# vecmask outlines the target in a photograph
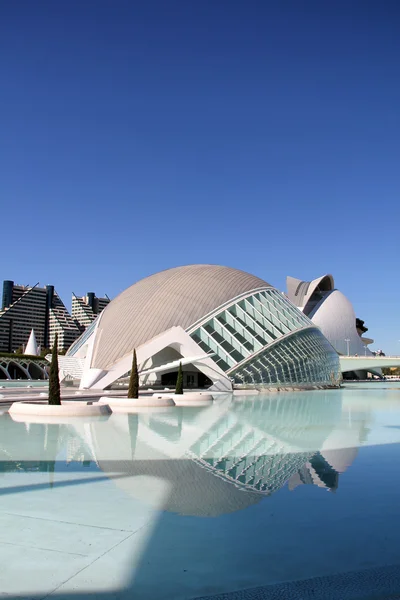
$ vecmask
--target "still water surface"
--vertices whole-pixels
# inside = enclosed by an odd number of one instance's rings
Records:
[[[129,414],[112,414],[109,418],[51,423],[15,422],[7,414],[0,416],[0,564],[8,564],[0,573],[0,591],[15,597],[94,598],[194,598],[266,585],[269,595],[283,583],[309,579],[332,590],[339,574],[344,586],[337,598],[352,597],[347,582],[356,580],[360,573],[373,573],[383,591],[397,585],[397,566],[400,562],[399,480],[400,436],[400,385],[391,383],[351,384],[339,390],[247,396],[221,396],[210,407],[158,409]]]

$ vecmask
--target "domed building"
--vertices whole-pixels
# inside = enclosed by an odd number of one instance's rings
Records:
[[[131,368],[133,349],[136,349],[141,385],[174,385],[179,364],[183,366],[185,387],[209,387],[220,390],[230,390],[234,384],[252,387],[275,385],[295,386],[300,384],[331,385],[340,380],[340,367],[337,353],[318,328],[283,295],[267,282],[246,272],[218,265],[191,265],[169,269],[142,279],[117,296],[72,346],[59,365],[65,373],[74,371],[81,380],[81,388],[105,389],[128,374]]]
[[[318,327],[340,355],[361,356],[374,356],[367,346],[375,341],[363,335],[369,330],[361,319],[357,318],[352,304],[346,296],[336,288],[332,275],[328,274],[308,282],[291,277],[287,277],[288,298]],[[348,377],[365,379],[367,375],[366,371],[356,371],[350,373]],[[381,372],[379,368],[375,368],[370,371],[378,376]]]
[[[318,326],[340,355],[372,355],[372,352],[366,346],[374,341],[361,335],[369,330],[364,326],[364,321],[357,319],[353,306],[346,296],[336,288],[332,275],[325,275],[310,282],[302,281],[292,277],[287,277],[288,298]]]

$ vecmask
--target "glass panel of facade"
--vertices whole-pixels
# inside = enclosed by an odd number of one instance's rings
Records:
[[[74,356],[78,351],[88,340],[94,331],[97,324],[97,319],[95,319],[87,328],[83,334],[72,344],[67,352],[67,356]]]
[[[203,465],[218,471],[220,476],[238,485],[257,490],[267,495],[271,494],[283,487],[289,478],[300,470],[306,461],[312,458],[310,451],[294,452],[290,449],[292,442],[288,443],[280,430],[274,427],[276,415],[281,415],[283,405],[273,400],[258,399],[257,401],[244,400],[236,404],[229,415],[225,415],[208,429],[190,448],[191,455]],[[294,416],[293,427],[298,426],[300,435],[304,437],[303,413],[310,410],[310,399],[297,397],[293,401],[293,406],[289,414]],[[313,424],[319,428],[321,423],[318,413],[314,418]],[[325,410],[329,410],[329,401],[327,401]]]
[[[190,334],[206,353],[211,353],[214,361],[238,383],[256,385],[291,385],[310,383],[330,384],[340,378],[338,355],[326,339],[310,320],[276,290],[271,289],[255,293],[225,308],[205,322]]]
[[[237,384],[264,385],[274,385],[319,384],[324,385],[337,384],[340,379],[340,367],[338,355],[320,331],[316,328],[309,328],[297,332],[270,346],[240,365],[232,369],[228,373]]]

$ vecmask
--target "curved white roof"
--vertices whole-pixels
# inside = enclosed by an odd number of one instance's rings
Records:
[[[334,281],[333,276],[329,274],[326,274],[309,282],[308,282],[288,276],[287,281],[288,297],[294,304],[300,308],[305,308],[307,303],[319,285],[326,291],[332,291],[334,288]]]
[[[187,329],[209,313],[238,296],[260,289],[271,288],[270,284],[259,278],[245,272],[228,267],[213,265],[189,265],[163,271],[138,281],[115,298],[104,310],[99,320],[91,367],[105,369],[139,346],[172,327],[177,326]]]
[[[356,317],[353,306],[346,296],[338,290],[334,290],[327,295],[320,304],[318,304],[309,316],[315,325],[317,325],[325,336],[340,354],[347,354],[347,344],[346,340],[349,340],[349,346],[350,354],[369,355],[373,354],[365,346],[356,329]]]
[[[371,356],[371,351],[365,347],[370,340],[359,335],[356,328],[356,316],[352,304],[344,294],[334,288],[334,280],[332,275],[327,274],[308,282],[291,277],[287,277],[288,297],[299,309],[303,311],[322,332],[339,354],[347,354],[348,349],[351,355],[357,354]],[[317,297],[312,298],[317,289],[321,292]]]

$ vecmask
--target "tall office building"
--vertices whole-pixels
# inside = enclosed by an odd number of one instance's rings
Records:
[[[58,335],[58,346],[60,350],[66,350],[82,332],[71,316],[52,285],[41,287],[37,284],[33,286],[15,285],[13,281],[4,281],[3,286],[2,306],[0,312],[0,351],[7,352],[14,352],[27,343],[32,329],[34,330],[38,344],[44,347],[52,347],[56,332]]]
[[[74,293],[72,297],[72,317],[82,332],[89,326],[108,304],[110,300],[107,296],[103,298],[99,298],[92,292],[88,292],[86,296],[82,297],[77,297]]]

